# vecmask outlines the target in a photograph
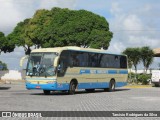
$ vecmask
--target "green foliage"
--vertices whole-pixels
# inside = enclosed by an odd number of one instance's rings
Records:
[[[154,53],[153,53],[152,49],[151,49],[147,46],[143,46],[145,47],[137,48],[125,48],[127,49],[123,51],[123,54],[126,54],[128,57],[128,64],[129,68],[133,68],[132,67],[133,64],[135,68],[135,73],[137,70],[137,66],[140,61],[142,61],[143,65],[144,65],[144,69],[145,73],[146,73],[149,67],[153,61],[153,57]]]
[[[129,66],[131,67],[133,64],[135,68],[135,72],[136,73],[137,73],[137,66],[140,61],[140,48],[127,48],[124,52],[123,50],[123,54],[126,54],[128,56]],[[137,78],[136,74],[135,73],[135,78],[136,79]]]
[[[151,79],[151,75],[149,74],[137,74],[136,78],[137,76],[137,81],[135,78],[135,73],[129,73],[130,76],[128,76],[128,82],[131,83],[142,83],[140,84],[145,85],[149,84],[149,80]]]
[[[134,81],[135,74],[131,72],[129,72],[128,77],[128,83],[132,83],[136,81]]]
[[[6,39],[4,35],[4,33],[0,32],[0,44],[1,42],[0,47],[0,53],[5,45]]]
[[[153,54],[152,48],[151,50],[148,46],[144,46],[146,47],[143,47],[140,49],[141,55],[140,57],[144,66],[145,73],[146,71],[147,73],[147,71],[149,67],[153,61],[153,57],[154,53]]]
[[[2,66],[4,67],[0,70],[8,70],[7,65],[7,64],[2,62],[1,60],[0,62],[0,66]]]
[[[50,10],[44,10],[46,9],[39,10],[34,14],[33,18],[27,19],[22,22],[18,23],[13,32],[9,35],[8,34],[8,38],[13,40],[17,46],[22,46],[25,48],[26,54],[29,54],[28,50],[30,50],[30,47],[34,45],[36,47],[34,48],[45,47],[50,47],[71,46],[77,46],[86,47],[99,48],[108,49],[109,44],[111,40],[113,34],[109,30],[109,25],[105,18],[88,11],[84,10],[73,10],[57,8],[54,8]]]
[[[26,33],[26,30],[28,26],[28,23],[30,19],[26,19],[22,22],[18,23],[16,27],[14,29],[12,33],[7,36],[7,40],[8,39],[17,46],[23,46],[25,50],[26,55],[27,54],[30,54],[31,49],[30,48],[33,44],[32,40],[30,38]]]
[[[6,53],[7,52],[12,52],[14,49],[15,48],[14,43],[5,37],[4,33],[0,32],[0,54],[2,52]]]
[[[124,53],[122,54],[126,54],[128,56],[129,66],[131,67],[133,64],[136,70],[138,64],[140,61],[140,48],[128,48],[122,52]]]
[[[143,74],[139,74],[138,77],[138,82],[142,83],[142,85],[147,85],[149,83],[149,79],[151,79],[151,75]]]
[[[126,54],[128,57],[128,64],[129,68],[131,68],[133,64],[135,66],[135,70],[137,65],[141,60],[144,66],[146,72],[147,70],[152,62],[153,62],[153,58],[154,54],[152,50],[153,49],[151,49],[147,46],[143,46],[145,47],[137,48],[125,48],[127,49],[123,51],[123,54]]]

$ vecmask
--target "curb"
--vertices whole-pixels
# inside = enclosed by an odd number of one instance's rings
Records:
[[[17,84],[21,83],[21,84],[25,83],[25,80],[0,80],[0,84]]]
[[[124,88],[151,88],[153,86],[151,85],[127,85],[129,86],[124,86]]]

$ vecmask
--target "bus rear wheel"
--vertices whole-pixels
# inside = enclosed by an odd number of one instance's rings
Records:
[[[44,94],[46,95],[50,95],[50,90],[43,90]]]
[[[111,92],[115,91],[115,80],[111,80],[109,84],[109,88],[108,91]]]
[[[71,95],[75,94],[76,87],[76,83],[72,81],[70,84],[70,87],[68,93]]]

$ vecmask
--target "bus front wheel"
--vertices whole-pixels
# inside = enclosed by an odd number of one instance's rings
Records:
[[[48,90],[43,90],[44,94],[46,95],[50,95],[50,91]]]
[[[111,80],[109,84],[109,88],[108,91],[111,92],[115,91],[115,80]]]
[[[76,87],[76,83],[72,81],[70,84],[70,87],[68,93],[71,95],[75,94]]]

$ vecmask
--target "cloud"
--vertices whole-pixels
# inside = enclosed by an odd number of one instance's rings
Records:
[[[159,8],[153,4],[148,4],[147,2],[145,3],[144,1],[137,4],[135,3],[131,5],[132,4],[128,4],[127,7],[127,8],[122,6],[125,5],[120,2],[113,2],[111,6],[110,13],[114,16],[110,22],[110,27],[112,32],[113,30],[114,35],[112,43],[116,43],[116,42],[123,46],[122,49],[125,45],[126,47],[139,46],[148,45],[152,47],[153,48],[159,47],[158,44],[159,43],[160,44],[159,40],[157,39],[160,39],[159,33],[156,31],[159,29],[159,25],[154,23],[158,22],[156,20],[152,20],[151,16],[150,18],[151,13],[154,14]],[[142,2],[144,7],[142,7],[141,8]],[[114,47],[116,46],[110,46],[110,48]],[[132,9],[128,10],[128,8],[129,7]],[[133,5],[134,7],[134,8],[132,7]],[[140,3],[140,7],[139,5]]]
[[[126,18],[125,18],[123,23],[124,29],[125,30],[129,30],[127,31],[132,30],[134,30],[132,31],[137,30],[142,30],[143,28],[143,26],[141,20],[135,15],[131,15],[133,14],[126,16]]]
[[[113,17],[110,21],[110,27],[114,34],[109,48],[108,51],[113,51],[117,53],[120,53],[128,47],[136,47],[149,46],[152,48],[158,48],[160,43],[160,39],[159,32],[160,25],[158,21],[160,20],[160,14],[157,14],[157,10],[158,12],[160,9],[158,6],[159,3],[154,4],[156,3],[145,1],[147,2],[141,1],[137,2],[139,3],[133,2],[132,3],[132,4],[127,3],[125,0],[123,1],[112,2],[114,3],[111,4],[110,12]],[[157,63],[157,59],[155,59],[155,61],[152,66],[156,67]]]
[[[23,16],[20,12],[15,9],[13,4],[12,1],[8,0],[1,0],[0,3],[0,16],[1,14],[0,21],[1,21],[0,24],[0,31],[4,32],[5,33],[9,33],[14,26],[20,21]]]
[[[118,5],[118,2],[113,2],[111,5],[111,7],[110,12],[115,16],[122,12],[122,8],[121,10],[119,3]]]

